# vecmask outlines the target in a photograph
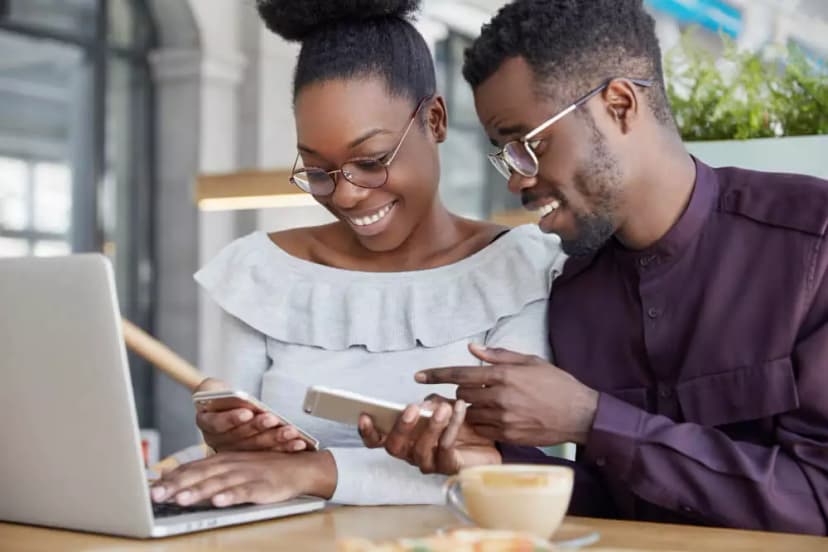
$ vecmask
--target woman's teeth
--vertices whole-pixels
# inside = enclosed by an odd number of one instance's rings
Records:
[[[385,217],[390,212],[394,205],[392,202],[375,213],[371,215],[363,217],[348,217],[349,221],[356,226],[366,226],[377,222]]]
[[[540,212],[541,218],[543,218],[555,211],[560,207],[560,202],[557,200],[553,200],[553,201],[540,207],[538,210]]]

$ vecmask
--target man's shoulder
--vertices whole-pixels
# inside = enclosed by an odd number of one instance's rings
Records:
[[[825,236],[828,231],[828,181],[812,176],[797,174],[762,172],[732,167],[714,169],[720,186],[719,211],[745,217],[765,225],[797,231],[817,236]]]

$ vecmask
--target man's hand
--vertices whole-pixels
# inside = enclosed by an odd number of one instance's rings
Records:
[[[548,446],[570,441],[581,444],[586,443],[597,410],[598,392],[582,384],[569,374],[538,357],[526,355],[503,349],[489,349],[473,344],[469,348],[473,355],[492,365],[437,368],[419,372],[414,376],[417,382],[429,384],[458,384],[457,397],[471,404],[465,417],[477,435],[497,441],[530,446]]]
[[[305,450],[307,446],[294,427],[284,424],[280,418],[270,413],[256,413],[248,408],[237,408],[231,410],[212,412],[196,412],[196,423],[202,433],[205,443],[216,451],[267,451],[296,452]],[[220,380],[207,377],[194,392],[229,390],[228,386]]]
[[[359,431],[365,445],[370,448],[383,446],[389,454],[419,467],[423,474],[438,473],[450,475],[458,472],[461,468],[479,465],[501,463],[501,457],[492,440],[477,435],[464,421],[467,405],[463,400],[453,401],[437,396],[431,396],[426,402],[407,406],[388,435],[382,435],[374,426],[371,417],[363,413],[359,421]],[[418,430],[417,425],[421,409],[431,409],[433,413],[426,429]]]

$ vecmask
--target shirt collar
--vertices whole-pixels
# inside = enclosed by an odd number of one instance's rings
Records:
[[[687,248],[695,239],[702,229],[715,205],[719,190],[716,175],[712,168],[693,157],[696,168],[696,175],[690,199],[683,213],[663,237],[649,247],[643,250],[631,250],[624,247],[616,240],[612,239],[612,246],[618,256],[623,259],[628,259],[642,266],[652,263],[659,264],[677,256]]]

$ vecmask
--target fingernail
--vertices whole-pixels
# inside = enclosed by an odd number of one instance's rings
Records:
[[[475,343],[472,343],[471,342],[470,347],[478,350],[479,351],[484,351],[488,348],[484,345]]]
[[[213,497],[213,503],[217,506],[223,506],[228,504],[230,500],[230,496],[224,493],[220,493]]]
[[[304,450],[306,446],[305,442],[301,441],[298,441],[293,444],[291,448],[295,451],[299,451]]]
[[[244,411],[239,412],[237,417],[240,422],[245,422],[249,421],[253,418],[253,414],[251,411],[247,410],[242,410]]]
[[[445,407],[441,405],[433,415],[435,421],[441,423],[445,421],[449,418],[450,414],[450,410]]]
[[[421,383],[425,383],[427,378],[426,379],[426,374],[423,372],[417,372],[414,376],[415,381]]]
[[[403,413],[402,418],[402,422],[409,423],[413,422],[417,415],[416,409],[409,407]]]
[[[192,499],[192,493],[188,491],[183,491],[176,495],[176,500],[179,504],[183,505],[187,505]]]
[[[151,490],[151,495],[153,500],[157,502],[163,500],[166,494],[166,489],[162,486],[154,486]]]
[[[275,427],[279,425],[279,421],[276,417],[269,415],[267,416],[266,416],[262,423],[263,426],[268,429],[271,428]]]

